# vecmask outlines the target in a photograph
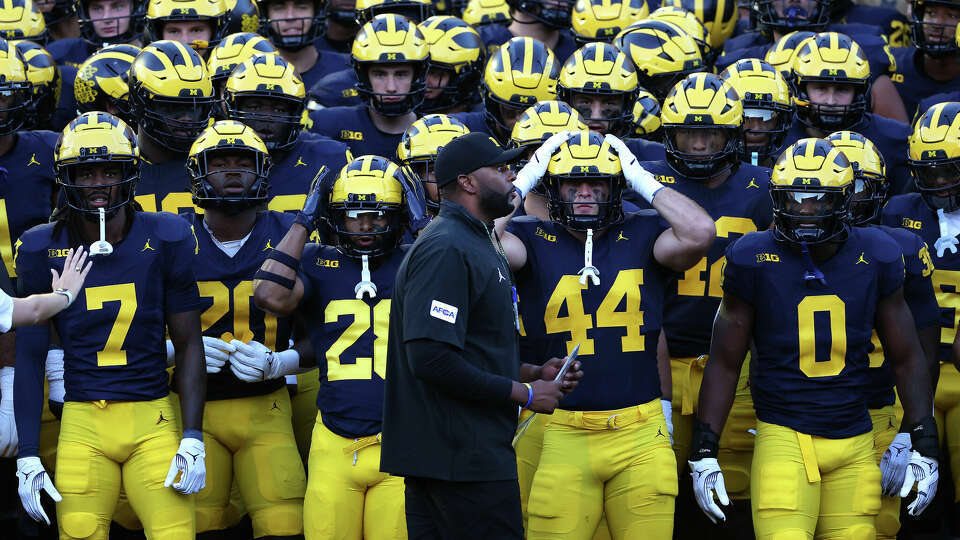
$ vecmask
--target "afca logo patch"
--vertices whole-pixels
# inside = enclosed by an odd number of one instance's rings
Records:
[[[431,304],[429,315],[431,316],[449,323],[455,324],[458,312],[458,308],[448,304],[441,302],[437,300],[433,300]]]

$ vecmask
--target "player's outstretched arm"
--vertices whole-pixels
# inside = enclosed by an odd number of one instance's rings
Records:
[[[277,316],[287,316],[295,310],[304,294],[304,285],[297,275],[300,268],[300,261],[305,244],[311,231],[316,228],[323,206],[323,180],[326,175],[326,168],[322,168],[317,174],[306,197],[303,208],[298,213],[294,223],[254,276],[254,302],[257,307]]]
[[[184,432],[191,430],[199,432],[202,428],[202,421],[206,390],[206,371],[200,321],[200,312],[196,310],[177,313],[169,313],[166,317],[168,331],[175,350],[176,375],[181,405],[182,428]]]
[[[63,274],[58,276],[57,271],[50,269],[53,276],[51,286],[53,293],[31,295],[25,298],[12,298],[12,327],[40,324],[70,306],[79,293],[92,266],[93,262],[87,260],[87,253],[82,246],[74,250],[70,250],[64,262]],[[9,298],[3,298],[0,304],[8,302]],[[7,296],[1,290],[0,295]]]

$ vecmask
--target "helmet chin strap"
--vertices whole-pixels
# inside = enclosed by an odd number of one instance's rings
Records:
[[[578,273],[580,276],[579,283],[586,286],[588,277],[594,286],[599,286],[600,282],[599,275],[599,271],[596,267],[592,265],[593,237],[593,228],[587,228],[584,252],[584,267]]]
[[[952,253],[957,253],[957,244],[960,244],[956,236],[950,233],[950,215],[941,208],[937,210],[937,214],[940,232],[940,236],[935,242],[934,247],[936,248],[938,257],[943,257],[945,252],[949,250]]]
[[[803,277],[805,281],[818,281],[825,286],[827,285],[824,275],[820,269],[815,265],[806,242],[800,242],[802,256],[806,269]]]
[[[369,268],[369,256],[365,254],[361,256],[362,263],[361,276],[361,280],[355,287],[355,291],[356,299],[363,299],[365,295],[369,296],[372,299],[377,297],[377,290],[376,286],[371,280],[371,274]]]

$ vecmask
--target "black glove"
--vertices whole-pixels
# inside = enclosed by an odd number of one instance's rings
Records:
[[[303,208],[298,213],[294,222],[300,224],[309,231],[317,230],[318,220],[323,209],[323,200],[325,192],[323,179],[327,176],[328,170],[327,166],[322,166],[315,177],[307,194]]]

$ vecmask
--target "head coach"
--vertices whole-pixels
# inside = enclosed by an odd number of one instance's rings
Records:
[[[453,140],[438,152],[436,174],[442,200],[438,216],[423,230],[398,269],[390,313],[381,461],[381,471],[404,477],[408,536],[412,539],[523,539],[516,460],[511,441],[517,426],[518,405],[538,412],[551,413],[564,393],[571,391],[582,374],[576,361],[562,383],[553,382],[563,360],[553,358],[541,367],[519,362],[517,300],[510,268],[493,233],[493,220],[511,214],[515,176],[509,165],[521,155],[522,149],[505,150],[486,134],[472,133]]]

